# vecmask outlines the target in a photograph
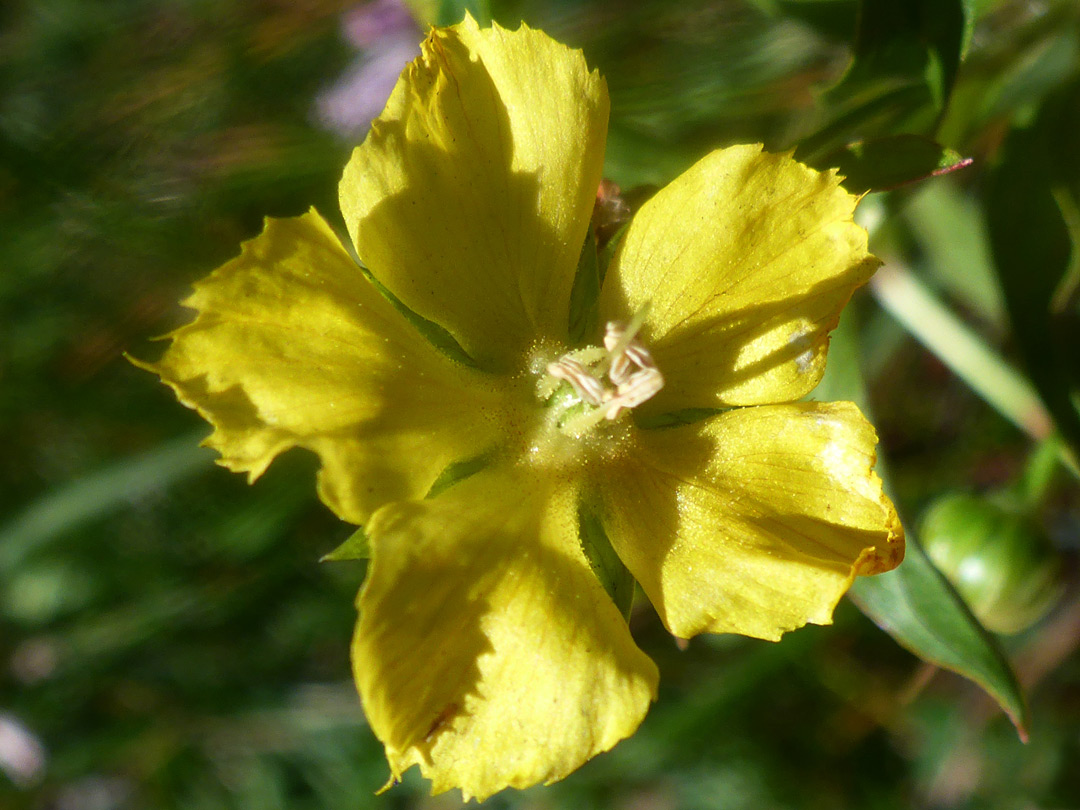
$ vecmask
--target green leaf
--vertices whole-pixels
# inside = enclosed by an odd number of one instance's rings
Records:
[[[37,549],[65,533],[92,521],[129,507],[134,502],[150,494],[160,492],[187,478],[213,469],[214,452],[198,444],[205,432],[201,429],[195,433],[176,439],[82,476],[45,494],[12,519],[0,526],[0,569],[11,570]]]
[[[993,269],[988,230],[981,201],[959,182],[950,178],[922,185],[917,192],[905,200],[901,212],[919,249],[916,267],[922,277],[931,279],[952,297],[993,327],[995,334],[1003,332],[1006,319],[1004,301]],[[963,180],[963,174],[954,179]]]
[[[958,594],[930,562],[906,523],[907,553],[904,562],[892,572],[858,579],[849,594],[859,609],[902,646],[924,660],[957,673],[975,682],[997,702],[1012,720],[1022,739],[1026,739],[1028,720],[1026,703],[1012,668],[997,641],[976,619]],[[869,416],[867,400],[859,362],[857,336],[850,306],[831,338],[829,362],[825,377],[814,393],[816,399],[851,399]],[[880,458],[875,469],[888,486],[887,470]]]
[[[850,40],[854,31],[858,12],[858,2],[854,0],[750,0],[767,13],[778,13],[789,19],[796,20],[801,24],[810,27],[823,37],[835,41],[846,42]]]
[[[1061,432],[1076,453],[1080,453],[1080,415],[1075,404],[1080,393],[1080,368],[1076,359],[1080,336],[1080,302],[1077,295],[1077,263],[1080,252],[1080,166],[1075,158],[1080,152],[1080,82],[1075,82],[1048,100],[1031,128],[1015,130],[1006,141],[1003,159],[990,176],[986,197],[986,207],[992,253],[1018,349],[1031,378]]]
[[[490,0],[439,0],[436,20],[436,24],[442,26],[453,25],[462,21],[467,12],[482,26],[490,25],[492,18]]]
[[[849,68],[840,81],[822,96],[822,108],[831,114],[823,127],[800,144],[797,156],[815,166],[821,166],[821,159],[853,140],[880,138],[901,133],[929,134],[940,120],[952,91],[967,37],[972,12],[962,0],[864,0],[860,4],[853,56]]]
[[[864,138],[887,136],[900,129],[929,130],[932,110],[927,89],[922,83],[883,82],[862,96],[848,103],[826,103],[826,109],[836,110],[827,124],[798,144],[795,154],[797,159],[817,169],[830,169],[829,157],[852,141]]]
[[[866,141],[857,141],[834,153],[822,162],[837,169],[846,179],[843,186],[853,193],[887,190],[933,176],[946,174],[970,165],[972,160],[927,138],[916,135],[898,135]]]
[[[850,92],[851,86],[865,81],[874,82],[885,76],[909,79],[923,78],[940,106],[944,106],[956,77],[967,35],[970,12],[963,0],[863,0],[860,6],[853,65],[837,90]]]
[[[859,609],[904,647],[928,662],[961,674],[978,684],[996,701],[1011,719],[1021,738],[1026,741],[1028,722],[1027,706],[1020,687],[1009,663],[997,642],[979,623],[951,586],[930,562],[922,548],[908,532],[906,558],[899,568],[887,573],[857,580],[850,593]]]

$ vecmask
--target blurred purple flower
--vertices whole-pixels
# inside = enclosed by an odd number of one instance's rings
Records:
[[[12,715],[2,711],[0,715],[0,769],[16,786],[27,787],[39,780],[44,771],[46,763],[46,751],[40,740]]]
[[[400,0],[374,0],[344,15],[342,26],[344,37],[362,52],[339,80],[316,97],[315,113],[320,125],[346,138],[363,137],[372,121],[382,110],[402,69],[420,53],[419,44],[422,35],[420,29]]]

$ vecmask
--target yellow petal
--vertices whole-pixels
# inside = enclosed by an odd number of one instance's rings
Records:
[[[572,488],[502,468],[491,468],[426,501],[387,505],[368,524],[373,560],[359,600],[360,617],[353,645],[354,672],[370,725],[385,746],[394,780],[416,763],[438,793],[458,786],[466,797],[484,798],[502,789],[558,780],[635,731],[656,693],[656,666],[635,646],[624,620],[589,567],[579,542],[576,496]]]
[[[295,219],[267,220],[263,234],[244,244],[241,254],[199,283],[185,304],[199,311],[196,319],[171,334],[172,343],[158,364],[140,364],[163,377],[184,404],[196,409],[216,428],[206,443],[220,452],[222,465],[257,478],[277,455],[294,446],[309,448],[321,457],[320,496],[342,519],[362,524],[375,508],[389,501],[422,496],[449,463],[481,453],[496,440],[508,401],[493,379],[446,358],[422,338],[364,276],[320,215],[313,212]]]
[[[547,337],[566,340],[570,291],[600,178],[608,112],[607,88],[598,74],[589,72],[582,55],[533,30],[479,29],[470,16],[460,25],[430,32],[420,57],[404,71],[384,111],[347,166],[340,187],[341,209],[361,260],[381,282],[412,310],[446,328],[481,366],[511,368],[534,339]]]
[[[683,638],[702,632],[730,632],[770,639],[806,623],[828,624],[835,605],[857,575],[877,573],[896,567],[903,557],[903,532],[891,502],[882,494],[880,481],[872,471],[876,435],[853,403],[801,403],[734,410],[701,422],[677,428],[639,432],[639,450],[603,479],[606,526],[614,548],[644,589],[670,631]]]
[[[648,406],[655,411],[785,402],[801,398],[817,384],[824,370],[827,336],[855,288],[867,281],[879,262],[868,254],[866,232],[851,221],[857,199],[840,188],[835,172],[819,173],[784,155],[761,153],[759,145],[730,147],[708,155],[652,198],[635,216],[607,274],[601,296],[601,316],[607,320],[627,320],[647,303],[651,304],[642,334],[665,378],[665,388]]]

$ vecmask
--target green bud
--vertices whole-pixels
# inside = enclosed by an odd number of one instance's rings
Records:
[[[1007,634],[1017,633],[1028,628],[1048,613],[1059,597],[1063,588],[1061,559],[1041,526],[1028,516],[973,495],[951,494],[938,499],[923,515],[921,538],[928,556],[954,586],[984,626],[995,632]]]

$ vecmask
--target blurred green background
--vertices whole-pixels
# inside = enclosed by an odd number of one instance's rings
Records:
[[[559,784],[490,798],[493,808],[1080,808],[1080,604],[1076,574],[1080,513],[1075,467],[1080,373],[1080,5],[1073,0],[776,0],[417,2],[407,11],[390,0],[356,4],[335,0],[7,0],[0,8],[0,485],[0,807],[69,810],[148,808],[439,808],[459,805],[457,793],[430,798],[418,776],[376,798],[388,774],[380,747],[366,727],[349,676],[348,645],[364,563],[317,563],[351,533],[314,498],[314,458],[294,450],[250,488],[197,445],[209,428],[121,355],[157,356],[151,340],[190,317],[179,305],[192,282],[234,255],[267,216],[297,215],[313,205],[333,217],[339,172],[429,23],[459,20],[464,8],[512,26],[522,19],[579,48],[608,78],[613,112],[606,174],[626,189],[663,184],[712,147],[757,140],[821,167],[842,166],[854,191],[871,191],[860,208],[874,249],[894,272],[856,298],[836,338],[821,398],[857,398],[874,416],[892,491],[913,537],[926,507],[958,491],[991,517],[953,517],[955,527],[990,526],[971,542],[978,562],[1012,583],[1001,603],[960,586],[983,624],[1019,616],[1021,599],[1045,599],[1031,626],[1007,638],[988,635],[914,548],[898,577],[856,592],[858,604],[917,654],[907,651],[846,600],[832,628],[806,627],[775,644],[734,637],[699,638],[680,650],[644,605],[632,616],[635,638],[661,668],[661,697],[637,735]],[[959,670],[1020,712],[1014,671],[1030,704],[1028,745],[977,683],[920,659]],[[1048,572],[1047,585],[1035,596],[1012,593]],[[1002,541],[991,529],[1013,517],[1018,528]],[[926,581],[941,589],[948,610],[929,600]],[[927,545],[933,555],[942,532],[927,522]]]

